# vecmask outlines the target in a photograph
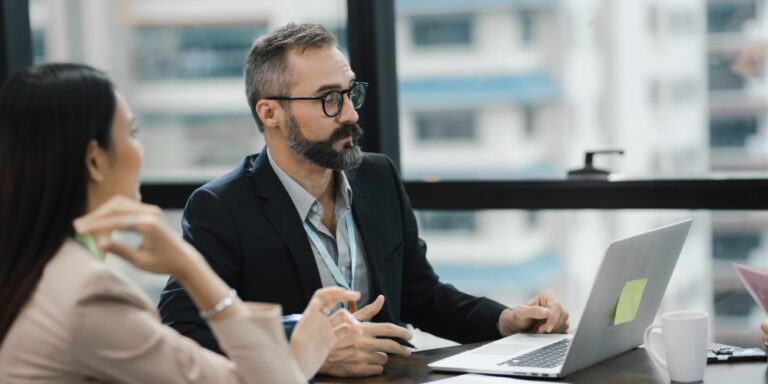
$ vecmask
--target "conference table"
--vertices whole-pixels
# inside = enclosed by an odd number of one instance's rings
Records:
[[[476,343],[466,345],[415,352],[410,357],[390,356],[382,375],[363,378],[339,378],[323,376],[316,377],[316,384],[356,383],[377,384],[391,383],[408,384],[425,383],[457,375],[452,373],[431,371],[426,364],[459,352],[480,346],[485,343]],[[590,383],[594,384],[609,383],[671,383],[668,375],[662,368],[654,363],[643,348],[635,349],[569,375],[562,380],[552,383]],[[768,364],[764,362],[744,362],[742,363],[720,363],[707,365],[703,382],[707,384],[720,383],[768,383]],[[548,381],[537,380],[542,384]]]

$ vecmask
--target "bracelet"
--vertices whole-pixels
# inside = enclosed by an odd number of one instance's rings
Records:
[[[200,315],[202,319],[207,319],[214,316],[229,307],[233,304],[236,297],[237,297],[237,293],[235,289],[230,289],[228,296],[224,298],[220,301],[211,309],[207,311],[200,311]]]

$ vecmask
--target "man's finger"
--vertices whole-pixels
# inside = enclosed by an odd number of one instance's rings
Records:
[[[557,304],[550,308],[550,315],[545,322],[539,329],[540,332],[551,332],[559,327],[563,321],[564,312],[562,308],[559,304]]]
[[[766,321],[761,323],[761,327],[762,331],[768,333],[768,321]]]
[[[354,317],[361,321],[368,321],[376,315],[381,309],[385,300],[383,295],[379,295],[374,302],[367,305],[354,313]]]
[[[363,327],[361,323],[355,318],[346,310],[342,309],[333,314],[330,318],[331,326],[335,328],[344,325],[348,326],[350,331],[351,332],[356,335],[360,335],[363,334]]]
[[[376,365],[383,366],[388,360],[386,353],[374,351],[366,351],[362,357],[362,361],[368,364],[372,364]]]
[[[366,364],[361,367],[358,372],[359,374],[356,376],[372,376],[379,375],[383,373],[383,364],[380,365],[376,364]]]
[[[341,324],[333,329],[333,332],[336,338],[336,342],[333,347],[335,349],[340,349],[350,347],[354,345],[356,340],[359,333],[355,332],[348,324]]]
[[[365,323],[363,326],[365,334],[375,337],[398,337],[403,339],[410,340],[412,336],[411,332],[407,329],[396,325],[391,323]]]
[[[551,311],[547,308],[538,306],[521,305],[514,308],[514,312],[515,310],[517,316],[522,319],[547,319],[550,315]]]
[[[393,340],[386,338],[374,338],[368,342],[366,347],[374,351],[382,352],[387,353],[394,354],[406,357],[410,356],[411,352],[408,348],[400,344]]]

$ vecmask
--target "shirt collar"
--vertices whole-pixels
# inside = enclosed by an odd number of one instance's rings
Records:
[[[292,200],[302,221],[306,220],[310,212],[311,208],[315,203],[319,203],[314,197],[284,171],[280,167],[274,160],[268,148],[267,149],[267,155],[270,164]],[[337,186],[337,191],[336,202],[340,196],[347,209],[351,209],[352,197],[352,190],[348,180],[344,172],[335,171]]]

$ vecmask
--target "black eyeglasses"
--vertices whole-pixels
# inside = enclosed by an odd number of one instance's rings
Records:
[[[343,106],[344,94],[348,94],[351,102],[354,109],[359,109],[364,103],[368,83],[362,82],[354,82],[350,88],[345,90],[333,90],[321,96],[315,97],[267,97],[268,100],[321,100],[323,111],[327,117],[335,117],[340,113]]]

